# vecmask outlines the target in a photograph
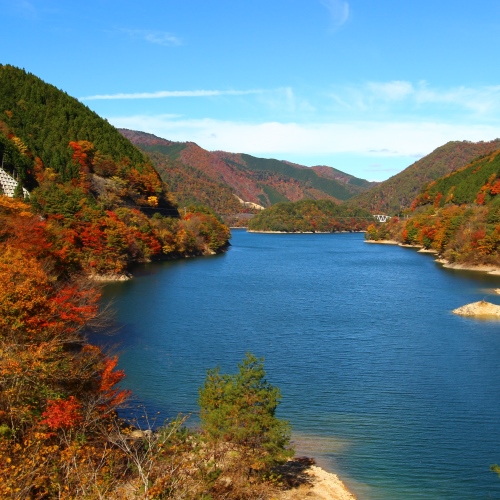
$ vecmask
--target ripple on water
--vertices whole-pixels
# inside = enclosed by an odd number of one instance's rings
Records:
[[[220,364],[222,372],[233,372],[247,350],[266,358],[267,379],[281,388],[283,398],[278,415],[292,421],[298,453],[314,456],[321,465],[338,473],[361,500],[479,499],[500,498],[500,480],[488,470],[491,463],[500,462],[500,396],[497,388],[500,377],[500,335],[498,324],[453,316],[452,309],[482,299],[500,302],[494,290],[500,287],[499,277],[441,269],[430,256],[394,246],[363,244],[362,234],[317,235],[265,235],[235,231],[230,251],[215,258],[163,263],[138,269],[134,281],[106,286],[105,296],[116,298],[117,317],[123,326],[114,339],[122,344],[121,367],[127,371],[126,383],[149,408],[170,417],[179,412],[197,412],[197,397],[207,369]]]

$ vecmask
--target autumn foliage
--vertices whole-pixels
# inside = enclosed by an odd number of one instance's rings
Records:
[[[54,234],[50,219],[43,220],[29,212],[29,205],[0,195],[0,499],[89,499],[158,498],[186,499],[205,498],[221,499],[236,498],[244,499],[267,498],[276,488],[266,480],[266,469],[257,469],[248,480],[248,449],[240,443],[231,448],[220,448],[215,455],[212,447],[207,447],[204,436],[183,429],[183,417],[153,430],[152,422],[142,431],[119,419],[116,411],[127,399],[128,393],[119,386],[125,374],[118,367],[118,358],[87,342],[86,329],[103,327],[98,305],[99,293],[82,274],[67,272],[71,253],[61,252],[60,246],[52,240]],[[217,245],[217,228],[208,214],[187,213],[184,219],[177,221],[185,235],[186,245],[196,245],[199,237],[210,249],[210,241]]]
[[[50,429],[54,430],[59,429],[67,429],[75,427],[82,422],[81,405],[75,398],[75,396],[69,396],[68,399],[47,400],[46,410],[42,414],[43,419],[40,422],[41,425],[45,425]]]
[[[115,386],[125,375],[116,368],[116,358],[108,357],[100,348],[85,344],[85,328],[99,317],[98,303],[99,293],[84,277],[65,273],[66,259],[50,240],[49,222],[31,214],[27,204],[1,196],[0,201],[0,464],[0,497],[5,498],[50,498],[50,489],[54,483],[62,481],[61,471],[56,465],[75,444],[74,439],[77,434],[88,439],[99,434],[98,428],[115,415],[115,407],[124,401],[127,393]]]
[[[418,246],[434,251],[449,262],[453,263],[473,265],[500,265],[500,187],[500,156],[498,151],[477,159],[461,169],[431,183],[426,186],[413,202],[412,209],[405,218],[400,221],[370,227],[367,232],[367,238],[375,240],[386,239],[393,239],[404,244]]]
[[[113,127],[75,99],[28,73],[9,65],[0,65],[0,156],[3,168],[15,176],[23,186],[29,190],[31,208],[44,219],[48,242],[54,246],[53,250],[65,263],[67,272],[82,272],[93,275],[114,275],[126,272],[132,262],[197,255],[223,250],[227,245],[229,235],[217,246],[209,236],[197,234],[195,226],[185,227],[180,218],[173,196],[148,157],[133,145]],[[186,234],[196,243],[186,245]],[[215,218],[209,224],[223,224]],[[35,229],[39,224],[34,220]]]
[[[329,200],[302,200],[297,202],[279,203],[261,212],[250,221],[249,229],[257,231],[304,232],[326,232],[349,231],[361,231],[366,229],[373,217],[367,210],[355,208],[349,208],[343,205],[339,205]]]

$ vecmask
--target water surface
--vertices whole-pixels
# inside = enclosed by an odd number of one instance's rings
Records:
[[[198,411],[197,397],[207,369],[219,365],[225,372],[233,372],[247,350],[264,357],[269,382],[279,386],[284,397],[278,413],[292,422],[298,451],[313,454],[324,467],[338,473],[361,500],[414,499],[500,499],[500,479],[488,470],[491,463],[500,462],[500,360],[500,324],[453,316],[451,309],[485,298],[499,304],[493,289],[500,286],[500,278],[475,273],[443,269],[429,256],[401,247],[364,244],[362,234],[330,234],[308,235],[258,234],[235,230],[230,250],[224,255],[137,267],[133,281],[106,286],[104,300],[114,299],[120,330],[111,341],[121,343],[121,365],[127,372],[126,384],[152,413],[160,410],[162,418]]]

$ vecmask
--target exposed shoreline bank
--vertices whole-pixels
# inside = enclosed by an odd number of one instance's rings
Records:
[[[246,231],[250,233],[271,234],[333,234],[356,233],[365,233],[365,230],[355,231],[272,231],[256,230],[252,230],[246,229]]]
[[[479,272],[483,272],[488,274],[500,276],[500,269],[498,266],[490,265],[472,265],[456,263],[451,263],[442,258],[437,258],[434,260],[445,268],[450,269],[470,271]],[[395,245],[407,248],[412,248],[421,253],[428,253],[437,255],[437,251],[430,249],[426,249],[420,246],[414,245],[406,245],[394,240],[365,240],[365,243]]]
[[[328,472],[320,467],[309,463],[310,459],[304,458],[297,458],[292,460],[284,466],[291,471],[289,475],[293,476],[298,485],[294,488],[283,491],[277,496],[277,500],[301,500],[304,498],[311,500],[356,500],[356,498],[347,488],[340,478],[336,474]],[[304,462],[308,465],[303,466]]]

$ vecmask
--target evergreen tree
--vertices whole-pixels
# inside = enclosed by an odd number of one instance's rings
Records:
[[[20,181],[18,181],[13,194],[13,198],[24,200],[24,193],[22,185]]]
[[[219,368],[209,370],[204,385],[199,392],[200,417],[203,430],[211,443],[229,443],[239,446],[243,461],[247,460],[252,469],[263,469],[270,465],[282,462],[294,454],[289,448],[291,430],[289,423],[276,417],[275,413],[281,397],[279,389],[266,381],[263,363],[263,358],[259,359],[248,352],[236,374],[220,374]]]

